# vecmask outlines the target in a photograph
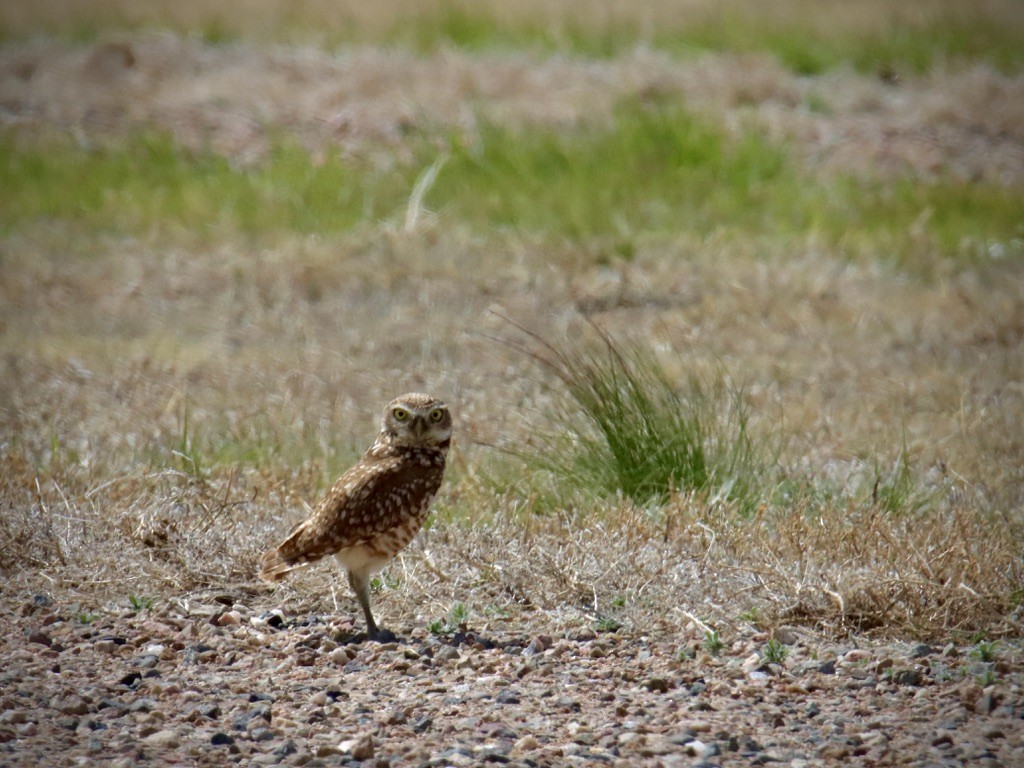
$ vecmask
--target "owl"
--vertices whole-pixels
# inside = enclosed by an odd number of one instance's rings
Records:
[[[379,629],[371,613],[369,593],[370,576],[382,568],[409,544],[424,522],[431,503],[441,484],[452,431],[452,418],[445,402],[425,394],[411,393],[397,398],[386,406],[378,438],[354,466],[344,473],[307,519],[295,526],[281,544],[264,554],[260,576],[269,581],[278,581],[291,571],[332,554],[343,567],[364,615],[369,636],[376,640],[391,634]]]

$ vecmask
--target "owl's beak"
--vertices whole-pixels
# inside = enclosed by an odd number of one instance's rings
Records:
[[[417,438],[421,438],[428,432],[428,426],[425,420],[421,417],[415,417],[411,425],[411,430]]]

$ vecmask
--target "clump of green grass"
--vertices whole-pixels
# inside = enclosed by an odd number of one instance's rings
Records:
[[[766,663],[782,664],[788,656],[789,652],[789,648],[784,644],[773,638],[766,643],[763,653],[763,658]]]
[[[622,627],[622,623],[613,617],[606,615],[600,615],[595,618],[592,624],[593,629],[597,632],[616,632]]]
[[[994,641],[987,641],[981,640],[968,653],[969,658],[978,661],[988,663],[994,662],[997,658],[998,654],[998,643]]]
[[[437,619],[428,623],[428,630],[431,634],[438,635],[451,635],[461,630],[465,630],[469,617],[469,610],[462,602],[456,602],[450,608],[447,615],[444,619]]]
[[[560,383],[552,429],[540,432],[539,444],[519,454],[532,466],[549,474],[564,497],[580,499],[624,496],[641,506],[665,501],[673,492],[694,492],[728,498],[744,511],[752,509],[762,490],[759,484],[775,460],[770,445],[754,438],[748,430],[749,408],[740,390],[723,378],[708,384],[693,376],[682,391],[669,377],[649,347],[642,345],[623,346],[593,323],[594,340],[573,347],[557,347],[534,333],[526,333],[536,347],[524,350]]]
[[[718,631],[706,631],[702,646],[710,655],[717,656],[725,647],[725,643],[720,637]]]
[[[922,509],[935,501],[936,493],[924,490],[912,472],[905,447],[890,470],[886,472],[876,467],[875,474],[876,478],[872,491],[872,503],[886,512],[893,514],[909,514]]]
[[[131,608],[137,612],[140,612],[144,610],[152,610],[155,604],[156,599],[152,597],[133,594],[128,595],[128,601]]]

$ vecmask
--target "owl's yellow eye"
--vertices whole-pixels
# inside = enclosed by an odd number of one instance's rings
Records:
[[[396,421],[403,421],[407,419],[409,415],[408,411],[405,408],[397,407],[392,410],[392,415]]]
[[[441,408],[436,408],[430,412],[429,417],[430,422],[440,422],[443,418],[443,412]]]

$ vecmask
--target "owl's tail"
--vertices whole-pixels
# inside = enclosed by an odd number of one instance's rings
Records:
[[[277,547],[266,552],[263,557],[261,563],[260,577],[265,580],[273,582],[281,581],[292,571],[302,567],[315,560],[319,559],[319,553],[311,553],[303,546],[306,523],[301,523],[294,528],[286,539]]]
[[[263,557],[261,564],[260,577],[266,581],[275,582],[282,581],[293,570],[306,564],[305,563],[290,561],[281,556],[279,550],[274,549],[266,552]]]

